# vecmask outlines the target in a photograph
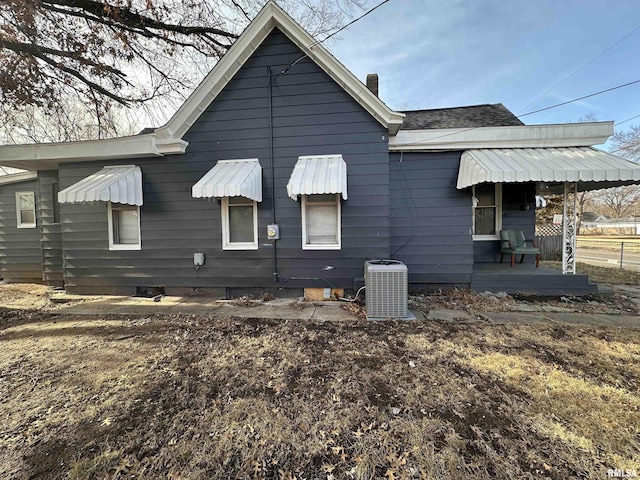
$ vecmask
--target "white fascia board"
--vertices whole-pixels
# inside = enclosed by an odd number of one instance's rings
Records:
[[[167,124],[156,130],[159,140],[182,138],[188,130],[267,37],[274,27],[278,28],[370,113],[379,122],[388,129],[390,135],[394,135],[398,132],[405,115],[390,109],[320,44],[307,48],[317,42],[312,37],[273,1],[269,1],[181,107],[177,111]]]
[[[17,183],[25,181],[32,180],[37,178],[37,172],[25,172],[23,173],[19,173],[0,176],[0,185],[4,185],[8,184]]]
[[[538,148],[590,146],[602,144],[613,134],[613,121],[600,122],[536,125],[443,129],[408,130],[399,132],[396,136],[389,139],[389,147],[391,151],[462,150],[469,149],[496,148]]]
[[[0,165],[31,170],[55,169],[60,164],[84,161],[130,159],[184,153],[187,143],[181,140],[161,143],[156,142],[156,137],[155,133],[108,139],[55,143],[0,146]]]

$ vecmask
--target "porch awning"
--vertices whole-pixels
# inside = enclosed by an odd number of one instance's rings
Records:
[[[567,148],[503,149],[485,149],[467,150],[462,154],[456,188],[461,189],[483,182],[498,183],[531,182],[559,183],[570,182],[603,182],[602,186],[596,186],[592,188],[603,188],[640,180],[640,165],[617,156],[589,147],[571,147]]]
[[[58,193],[58,203],[81,203],[109,201],[115,203],[143,206],[142,174],[139,166],[132,165],[106,167],[63,190]]]
[[[343,199],[347,200],[347,166],[341,155],[312,156],[300,156],[297,162],[287,185],[287,193],[292,199],[297,200],[298,195],[327,194],[341,194]]]
[[[229,197],[242,196],[260,202],[262,201],[262,169],[258,159],[245,159],[241,160],[221,160],[198,181],[192,188],[192,195],[194,198]]]

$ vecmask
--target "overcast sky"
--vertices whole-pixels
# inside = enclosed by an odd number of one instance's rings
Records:
[[[537,0],[391,0],[340,34],[338,39],[327,44],[328,49],[363,82],[367,73],[378,73],[380,77],[380,96],[392,109],[405,110],[491,103],[501,103],[518,115],[640,79],[640,0],[579,1]],[[526,124],[575,122],[589,113],[601,120],[623,121],[640,113],[640,83],[619,90],[522,118]],[[640,124],[640,118],[621,125],[621,129]],[[547,93],[546,92],[572,74],[571,78]],[[367,8],[374,6],[381,0],[370,0]]]

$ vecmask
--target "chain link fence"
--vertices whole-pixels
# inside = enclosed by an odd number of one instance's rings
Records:
[[[576,261],[599,266],[640,271],[640,237],[622,237],[618,239],[610,237],[597,238],[591,237],[586,238],[578,236],[577,240]],[[562,226],[546,224],[548,225],[536,225],[536,242],[541,251],[541,260],[560,261],[562,257]]]
[[[578,237],[577,241],[576,260],[580,262],[601,266],[640,271],[640,239],[626,239],[614,240],[610,238],[600,239]]]

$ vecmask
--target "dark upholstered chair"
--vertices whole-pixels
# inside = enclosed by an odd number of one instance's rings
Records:
[[[540,255],[540,249],[536,247],[535,241],[526,239],[522,231],[508,230],[500,230],[501,250],[500,262],[501,264],[505,253],[511,255],[511,267],[513,267],[515,262],[515,255],[520,254],[521,256],[520,263],[522,263],[526,254],[536,254],[536,259],[535,263],[536,269],[539,265]],[[532,246],[526,246],[529,242]]]

